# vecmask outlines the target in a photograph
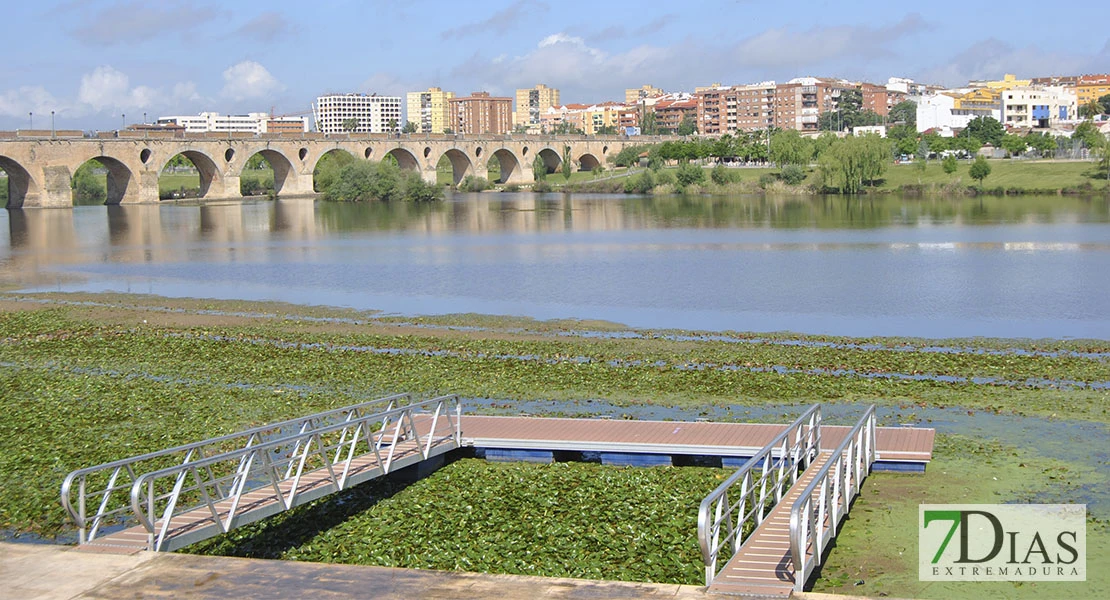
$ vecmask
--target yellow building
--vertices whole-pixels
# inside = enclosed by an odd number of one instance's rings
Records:
[[[549,108],[560,104],[559,90],[555,88],[550,88],[543,84],[538,84],[533,88],[516,90],[516,109],[513,114],[514,120],[514,126],[523,126],[531,129],[539,127],[541,115]]]
[[[1015,75],[1011,74],[1004,74],[1003,80],[988,80],[970,81],[968,86],[976,88],[985,88],[998,91],[1007,90],[1016,87],[1027,87],[1032,84],[1032,80],[1028,79],[1017,80]]]
[[[1075,87],[1077,98],[1078,106],[1082,107],[1106,95],[1110,94],[1110,74],[1103,74],[1099,75],[1084,75],[1080,77]]]
[[[1001,106],[1001,89],[982,87],[972,90],[954,99],[953,114],[957,114],[977,116],[992,116],[997,119]]]
[[[654,98],[665,95],[665,91],[649,84],[644,85],[640,88],[630,88],[626,89],[626,94],[625,103],[631,105],[639,104],[642,101],[649,98]]]
[[[445,128],[450,127],[453,119],[450,110],[449,100],[455,97],[454,92],[444,92],[441,88],[432,87],[425,91],[417,92],[410,92],[406,94],[407,106],[407,120],[414,123],[419,133],[444,133]]]
[[[604,127],[611,127],[615,131],[619,125],[621,113],[625,107],[621,104],[613,102],[607,102],[600,104],[591,106],[583,111],[583,126],[582,128],[587,135],[596,135]]]

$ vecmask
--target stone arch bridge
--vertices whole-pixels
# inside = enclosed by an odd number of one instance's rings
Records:
[[[522,135],[476,136],[449,135],[435,136],[324,136],[320,134],[228,137],[218,138],[209,135],[181,137],[125,137],[122,131],[115,137],[69,137],[49,136],[0,139],[0,168],[7,173],[9,191],[8,208],[73,207],[72,177],[80,166],[94,158],[107,169],[107,204],[159,203],[158,176],[170,160],[179,153],[189,158],[200,173],[200,200],[241,199],[240,179],[248,159],[260,153],[273,168],[275,192],[284,197],[313,196],[313,173],[320,159],[330,152],[344,152],[358,159],[379,161],[391,155],[402,169],[419,172],[426,181],[436,183],[437,165],[444,156],[450,161],[455,184],[473,172],[484,176],[493,160],[500,169],[502,184],[533,184],[533,165],[538,156],[550,173],[560,169],[566,156],[578,170],[592,170],[627,146],[658,142],[663,138],[608,136],[534,136]]]

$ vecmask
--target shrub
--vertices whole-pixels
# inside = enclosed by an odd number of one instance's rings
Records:
[[[953,155],[949,155],[943,159],[942,164],[943,171],[947,174],[952,174],[956,172],[958,168],[958,163],[956,157]]]
[[[544,193],[552,191],[552,185],[546,181],[540,180],[534,183],[532,187],[532,191],[538,193]]]
[[[733,173],[726,167],[722,164],[717,164],[711,171],[710,178],[712,182],[718,185],[726,185],[734,181]]]
[[[458,186],[461,191],[468,192],[480,192],[489,189],[491,186],[489,182],[486,178],[469,175],[464,178],[464,179]]]
[[[439,200],[442,196],[442,190],[434,184],[425,182],[417,172],[403,172],[396,166],[390,162],[375,163],[360,161],[354,161],[341,168],[333,181],[323,193],[323,200],[352,202],[375,200],[388,201],[398,200],[419,201]]]
[[[769,173],[765,173],[759,176],[759,183],[762,188],[766,188],[769,186],[773,185],[777,178],[774,174]]]
[[[645,171],[635,176],[629,178],[625,183],[625,192],[636,194],[649,194],[656,184],[651,171]]]
[[[780,178],[786,183],[790,185],[797,185],[803,182],[806,178],[807,174],[805,169],[798,165],[792,164],[788,164],[781,169]]]
[[[675,177],[671,172],[667,171],[661,171],[656,174],[656,185],[670,185],[675,183]]]
[[[697,184],[703,184],[706,180],[705,170],[698,165],[691,163],[684,163],[679,168],[676,177],[679,186],[683,188],[690,185]]]

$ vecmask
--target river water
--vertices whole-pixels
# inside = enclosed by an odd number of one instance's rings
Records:
[[[1110,208],[1106,199],[1039,197],[928,199],[894,197],[640,197],[589,195],[488,193],[454,195],[435,205],[333,204],[303,200],[205,205],[170,205],[5,211],[0,218],[0,276],[29,290],[138,292],[162,295],[278,301],[372,309],[403,315],[473,313],[609,320],[635,327],[804,333],[860,336],[1110,338]]]

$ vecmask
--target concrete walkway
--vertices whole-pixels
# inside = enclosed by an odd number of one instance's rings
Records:
[[[362,598],[446,599],[631,600],[721,600],[736,596],[707,594],[704,587],[697,586],[502,575],[204,556],[146,552],[130,555],[102,554],[74,550],[71,546],[0,543],[0,598],[26,600],[84,599],[125,600],[138,598],[271,599],[335,599]],[[800,600],[868,600],[861,598],[808,592],[792,596]]]
[[[81,552],[62,546],[0,543],[0,597],[25,600],[87,598],[118,600],[134,598],[297,598],[393,598],[422,599],[496,598],[502,600],[521,598],[550,599],[707,599],[704,588],[693,586],[584,580],[356,566],[144,552],[129,556]]]

